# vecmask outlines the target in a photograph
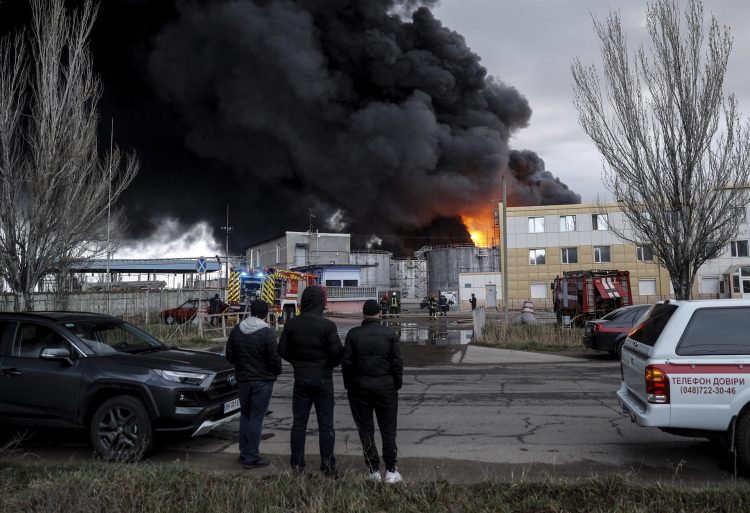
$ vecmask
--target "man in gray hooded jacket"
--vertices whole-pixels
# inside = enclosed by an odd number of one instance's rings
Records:
[[[269,404],[274,382],[282,370],[282,363],[278,352],[276,336],[264,320],[268,313],[268,305],[263,301],[258,300],[250,303],[251,316],[246,318],[230,332],[226,348],[226,359],[235,365],[241,407],[239,444],[241,461],[246,469],[270,465],[268,461],[261,457],[259,451],[263,420]]]

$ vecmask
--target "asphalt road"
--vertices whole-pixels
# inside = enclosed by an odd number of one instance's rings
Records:
[[[625,473],[649,481],[654,479],[705,482],[729,480],[732,476],[732,461],[708,441],[674,436],[634,425],[619,412],[614,393],[619,381],[619,364],[609,359],[593,358],[545,363],[470,364],[410,367],[406,369],[404,386],[400,394],[398,439],[400,466],[406,475],[420,479],[443,479],[462,482],[490,479],[511,479],[544,475],[564,478]],[[286,468],[289,451],[289,430],[291,426],[291,369],[286,369],[275,387],[261,449],[273,460],[277,470]],[[237,458],[236,425],[230,425],[208,436],[167,446],[163,456],[180,453],[186,458],[214,455],[206,461],[225,462],[223,455],[233,455],[229,461]],[[361,449],[348,407],[341,379],[337,375],[336,454],[344,457],[345,467],[359,471]],[[317,467],[316,421],[312,415],[307,445],[308,469]]]
[[[400,395],[398,440],[400,467],[406,478],[423,480],[442,479],[458,482],[472,482],[488,479],[512,480],[545,476],[569,478],[624,474],[649,482],[654,480],[702,483],[732,480],[734,460],[705,439],[682,438],[632,424],[618,409],[615,393],[620,380],[619,363],[607,355],[593,354],[579,358],[483,348],[462,344],[404,344],[407,365]],[[186,461],[202,467],[238,469],[237,421],[204,436],[184,441],[165,441],[151,457],[151,461]],[[291,424],[292,369],[287,364],[274,389],[270,407],[272,413],[266,417],[261,451],[274,463],[271,468],[246,471],[262,475],[288,469],[289,435]],[[364,472],[360,445],[348,406],[341,376],[335,373],[337,453],[342,471]],[[80,441],[31,441],[22,449],[32,455],[60,459],[91,458],[91,448]],[[311,415],[307,446],[308,470],[315,470],[319,464],[315,415]],[[356,322],[340,322],[342,335]],[[448,320],[447,329],[462,329],[460,325]],[[424,320],[408,320],[422,326]]]

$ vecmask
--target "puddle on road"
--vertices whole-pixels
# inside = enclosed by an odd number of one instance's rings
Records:
[[[399,334],[401,342],[401,349],[406,365],[415,365],[457,363],[461,361],[473,336],[473,330],[456,328],[455,323],[451,324],[442,320],[419,323],[407,322],[400,323],[388,321],[383,322],[395,329]]]
[[[459,321],[442,319],[419,322],[401,322],[395,319],[382,320],[383,324],[392,327],[399,334],[402,352],[406,365],[417,365],[447,363],[459,363],[472,339],[473,335],[473,329],[465,329],[466,324]],[[337,319],[338,331],[343,343],[349,330],[360,323],[360,319]],[[209,349],[218,352],[223,352],[223,344]]]
[[[470,343],[472,339],[473,330],[469,329],[449,329],[447,323],[437,323],[427,326],[414,323],[398,323],[385,320],[384,324],[390,326],[399,333],[400,341],[404,344],[431,345],[462,345]]]

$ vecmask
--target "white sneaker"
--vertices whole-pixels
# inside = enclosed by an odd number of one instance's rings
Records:
[[[382,479],[381,473],[378,471],[374,471],[369,474],[367,478],[368,480],[377,481],[381,481]]]
[[[384,479],[385,483],[391,484],[395,484],[403,481],[402,477],[398,470],[394,470],[393,472],[389,471],[386,472],[385,477]]]

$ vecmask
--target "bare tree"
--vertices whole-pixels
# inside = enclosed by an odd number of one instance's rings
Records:
[[[31,0],[32,19],[30,28],[0,41],[0,272],[17,297],[16,308],[24,310],[33,308],[32,292],[45,275],[68,266],[72,262],[108,252],[106,232],[108,209],[137,174],[138,164],[133,155],[126,158],[116,148],[100,159],[97,145],[98,101],[101,95],[100,82],[93,72],[89,38],[96,16],[96,8],[91,0],[86,0],[79,11],[70,13],[65,9],[64,0]]]
[[[688,1],[683,22],[678,5],[674,0],[657,0],[647,6],[646,24],[650,40],[649,48],[639,47],[634,59],[630,59],[619,13],[612,13],[603,21],[594,18],[594,28],[600,40],[605,90],[603,94],[596,67],[583,65],[577,58],[571,66],[575,87],[575,101],[580,123],[605,159],[604,182],[619,203],[632,229],[618,230],[617,235],[633,244],[650,245],[669,273],[677,299],[688,299],[697,270],[708,260],[718,257],[736,235],[748,199],[750,142],[747,122],[741,122],[734,95],[724,95],[723,82],[732,45],[731,32],[712,17],[706,34],[702,4],[695,0]]]

